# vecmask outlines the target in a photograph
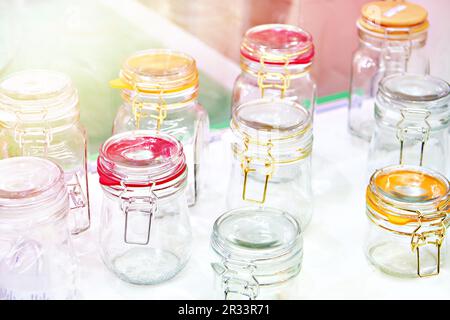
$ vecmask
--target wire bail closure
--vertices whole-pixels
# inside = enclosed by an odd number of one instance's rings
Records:
[[[257,83],[261,93],[261,97],[264,99],[265,89],[271,88],[280,90],[280,94],[281,98],[284,98],[286,91],[290,86],[290,79],[288,65],[289,67],[289,58],[285,56],[280,59],[278,56],[271,56],[267,54],[261,56],[260,61],[260,68],[257,74]],[[279,72],[267,72],[266,69],[265,59],[279,60],[284,62],[284,74]],[[268,79],[271,82],[267,82]],[[281,84],[277,83],[281,81]]]

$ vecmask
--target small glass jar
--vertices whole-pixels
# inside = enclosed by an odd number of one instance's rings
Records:
[[[108,139],[101,148],[98,160],[98,171],[101,185],[104,192],[100,232],[101,252],[103,260],[107,267],[124,281],[136,284],[156,284],[174,277],[185,265],[189,259],[192,237],[185,191],[187,183],[187,166],[181,143],[171,136],[145,130],[136,130],[115,135]]]
[[[62,169],[54,163],[46,159],[33,157],[15,157],[7,159],[0,160],[0,300],[29,300],[66,299],[75,298],[76,260],[72,246],[68,222],[69,208],[69,199]]]
[[[214,254],[214,261],[211,265],[215,275],[214,279],[215,285],[215,298],[220,299],[235,300],[290,299],[294,298],[297,291],[297,284],[296,277],[301,269],[303,253],[303,242],[301,230],[297,221],[291,215],[276,209],[242,208],[227,212],[217,219],[214,225],[211,240],[211,244]]]
[[[421,277],[439,274],[444,255],[446,230],[449,226],[450,202],[450,192],[448,180],[443,176],[431,170],[422,167],[397,165],[384,168],[374,173],[367,188],[366,198],[367,202],[367,214],[370,226],[367,235],[366,253],[369,261],[382,271],[392,275],[403,277]]]
[[[34,156],[47,158],[55,162],[63,168],[70,201],[71,213],[69,217],[72,233],[77,234],[88,229],[90,224],[89,200],[87,170],[87,142],[86,133],[80,122],[80,113],[78,96],[70,78],[63,74],[58,72],[43,70],[30,70],[12,74],[0,81],[0,159],[18,156]]]
[[[380,84],[379,91],[376,97],[375,108],[375,128],[369,151],[369,169],[370,175],[377,169],[390,165],[399,164],[418,165],[427,167],[449,176],[449,169],[448,136],[450,112],[450,85],[443,80],[429,76],[406,74],[398,74],[386,77]]]
[[[192,57],[180,52],[159,49],[137,52],[126,60],[120,72],[120,78],[111,82],[113,88],[121,89],[121,95],[123,102],[119,109],[114,121],[113,134],[138,129],[149,129],[171,134],[182,142],[189,170],[187,197],[189,205],[194,205],[199,194],[200,178],[200,166],[208,141],[209,122],[207,111],[198,103],[198,72],[195,61]]]
[[[312,215],[311,160],[311,154],[313,138],[312,129],[312,113],[297,103],[282,99],[261,99],[239,105],[233,112],[230,126],[234,135],[232,143],[233,160],[230,180],[227,195],[227,205],[229,209],[258,206],[276,208],[289,213],[297,219],[304,230],[309,223]]]
[[[232,103],[232,110],[243,103],[262,98],[273,97],[284,98],[298,103],[310,110],[314,108],[316,96],[316,86],[311,76],[310,71],[314,54],[314,47],[311,35],[304,30],[296,26],[279,24],[267,24],[254,27],[247,31],[241,45],[241,74],[236,80],[234,85]]]
[[[420,74],[429,74],[429,60],[425,48],[429,24],[427,18],[427,11],[421,6],[404,1],[377,1],[364,4],[361,13],[361,17],[357,22],[359,41],[359,47],[353,55],[349,103],[348,123],[350,132],[354,135],[369,141],[372,135],[374,126],[374,99],[377,92],[379,83],[384,77],[394,73],[405,72]]]

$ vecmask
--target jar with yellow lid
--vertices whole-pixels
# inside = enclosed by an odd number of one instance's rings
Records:
[[[368,162],[370,175],[377,169],[390,165],[401,164],[425,166],[449,177],[450,171],[448,135],[450,116],[450,86],[446,81],[430,76],[410,74],[396,74],[385,77],[381,82],[375,101],[375,129],[370,144]]]
[[[200,181],[200,167],[208,139],[209,123],[207,111],[198,102],[199,79],[195,60],[186,54],[170,50],[160,49],[154,49],[135,53],[126,60],[121,69],[119,79],[111,81],[112,88],[120,89],[123,101],[114,120],[113,134],[139,129],[155,130],[172,135],[182,142],[187,159],[189,170],[187,198],[189,205],[194,205],[198,197]]]
[[[313,138],[312,131],[312,113],[299,104],[285,99],[260,99],[242,104],[234,109],[230,126],[233,133],[232,149],[233,157],[231,176],[227,194],[227,205],[229,209],[253,207],[278,209],[288,213],[295,217],[303,230],[309,224],[312,214],[311,161],[311,155]]]
[[[400,72],[409,72],[419,74],[429,74],[429,60],[425,48],[429,24],[427,10],[418,5],[404,1],[377,1],[368,3],[362,7],[361,16],[357,22],[359,41],[359,47],[353,55],[349,102],[348,124],[351,134],[369,141],[373,132],[374,122],[374,100],[380,80],[387,75]]]
[[[70,78],[64,74],[58,72],[45,70],[28,70],[11,74],[0,81],[0,159],[21,156],[45,157],[53,161],[63,168],[69,196],[71,211],[68,218],[71,225],[72,234],[78,234],[90,227],[90,220],[87,168],[87,139],[85,130],[80,122],[80,111],[78,95]]]
[[[449,200],[450,192],[448,179],[434,171],[422,167],[397,165],[386,167],[375,172],[371,178],[366,193],[367,208],[366,212],[369,219],[369,231],[367,235],[366,255],[371,263],[384,272],[393,275],[403,277],[421,277],[439,274],[445,251],[445,242],[446,230],[449,225],[450,204]]]
[[[306,31],[296,26],[281,24],[266,24],[253,27],[247,31],[241,44],[241,74],[236,80],[234,85],[232,103],[232,109],[243,103],[257,99],[271,97],[284,98],[296,102],[309,109],[314,109],[316,94],[316,86],[310,72],[315,51],[311,35]]]

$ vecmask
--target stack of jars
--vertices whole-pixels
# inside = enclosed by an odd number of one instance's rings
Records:
[[[349,128],[352,133],[370,141],[368,166],[371,176],[366,195],[367,211],[370,227],[367,237],[366,253],[369,261],[384,272],[398,276],[421,277],[438,274],[443,260],[446,230],[449,225],[448,215],[450,211],[449,198],[450,190],[449,186],[448,137],[450,109],[450,85],[443,80],[428,75],[429,63],[424,51],[428,27],[427,12],[423,7],[407,2],[389,2],[379,1],[366,4],[362,10],[362,16],[357,23],[360,39],[360,46],[354,56],[349,108]]]

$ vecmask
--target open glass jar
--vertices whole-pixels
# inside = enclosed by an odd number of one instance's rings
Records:
[[[371,263],[384,272],[401,277],[422,277],[438,274],[443,260],[446,231],[449,224],[450,205],[449,201],[450,195],[449,182],[445,177],[431,170],[416,166],[406,166],[398,165],[384,168],[374,173],[367,188],[366,198],[367,202],[367,214],[370,226],[367,235],[366,254]]]
[[[297,219],[303,229],[308,225],[312,215],[311,162],[311,154],[313,137],[312,132],[312,114],[307,110],[297,103],[282,99],[261,99],[239,105],[234,111],[230,125],[234,136],[232,144],[233,159],[231,177],[229,184],[227,196],[227,205],[229,209],[258,206],[276,208],[289,213]]]
[[[375,110],[375,128],[369,151],[369,172],[373,173],[376,169],[395,164],[421,165],[435,170],[449,177],[449,169],[448,136],[450,112],[450,85],[443,80],[429,76],[406,74],[399,74],[386,77],[380,84],[379,91],[376,97]]]
[[[63,168],[70,201],[71,213],[69,217],[72,233],[77,234],[88,229],[90,224],[89,201],[86,154],[87,150],[86,132],[80,123],[80,113],[78,96],[70,78],[63,74],[58,72],[42,70],[31,70],[12,74],[0,81],[0,159],[18,156],[34,156],[47,158],[55,162]]]
[[[352,134],[369,141],[372,135],[374,124],[374,99],[377,92],[379,83],[384,77],[394,73],[405,72],[420,74],[429,74],[429,60],[425,48],[429,24],[427,18],[427,11],[421,6],[404,1],[378,1],[365,4],[361,12],[361,17],[357,22],[359,38],[359,47],[353,56],[348,119],[349,130]]]
[[[104,192],[100,233],[102,258],[107,267],[123,280],[135,284],[156,284],[174,277],[185,265],[189,258],[192,238],[185,192],[187,181],[187,168],[182,146],[176,139],[169,135],[143,130],[136,130],[115,135],[106,141],[101,148],[98,160],[98,171],[101,185]]]
[[[211,265],[215,275],[215,295],[216,299],[239,300],[272,299],[287,299],[295,297],[297,285],[295,280],[301,268],[303,253],[303,245],[302,234],[298,222],[287,213],[274,209],[243,208],[230,211],[222,215],[215,222],[211,239],[211,244],[214,254],[214,261]]]
[[[62,169],[54,163],[46,159],[33,157],[16,157],[0,160],[0,299],[24,299],[28,300],[53,299],[69,299],[75,297],[76,260],[72,246],[68,223],[69,207],[68,191],[66,187]]]
[[[234,84],[232,103],[232,109],[243,103],[257,99],[270,97],[285,98],[298,103],[308,109],[314,109],[316,94],[316,86],[311,76],[310,71],[314,54],[314,47],[311,36],[308,32],[296,26],[279,24],[267,24],[254,27],[247,31],[241,45],[241,66],[242,72]]]
[[[137,52],[126,60],[120,72],[120,78],[111,82],[112,87],[120,89],[123,103],[119,109],[114,122],[113,134],[138,129],[149,129],[171,134],[182,142],[186,156],[189,170],[187,197],[189,205],[194,205],[198,196],[200,183],[200,166],[208,140],[209,122],[207,112],[198,102],[198,71],[194,59],[184,53],[160,49]]]

